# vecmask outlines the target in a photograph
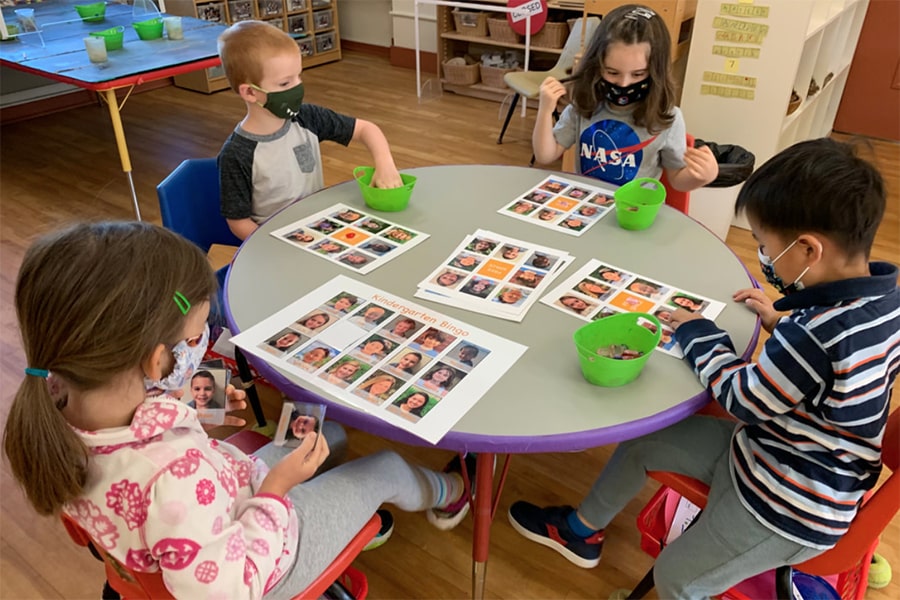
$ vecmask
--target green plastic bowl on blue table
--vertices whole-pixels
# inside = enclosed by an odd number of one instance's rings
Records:
[[[375,168],[366,166],[362,166],[354,168],[354,176],[358,184],[365,203],[369,207],[377,211],[390,212],[402,211],[408,206],[417,177],[403,173],[399,174],[404,185],[396,188],[379,188],[372,186],[371,182]]]
[[[106,6],[106,2],[95,2],[97,3],[81,4],[76,4],[75,9],[83,22],[102,22],[105,18]]]

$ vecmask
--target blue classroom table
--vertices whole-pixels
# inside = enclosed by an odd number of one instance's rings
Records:
[[[38,28],[36,32],[21,32],[14,38],[0,42],[0,64],[15,69],[96,92],[107,103],[123,170],[128,178],[137,219],[142,218],[131,174],[132,169],[120,113],[131,92],[137,85],[219,65],[216,42],[226,26],[189,17],[183,17],[184,40],[168,40],[165,35],[160,39],[145,41],[139,39],[131,24],[133,20],[132,6],[113,3],[107,5],[105,20],[94,23],[81,22],[72,4],[64,3],[43,3],[3,7],[3,18],[6,24],[19,24],[14,8],[34,8]],[[125,27],[122,49],[108,51],[108,61],[100,64],[90,62],[82,39],[92,33],[121,25]],[[117,89],[128,89],[120,104],[116,95]]]

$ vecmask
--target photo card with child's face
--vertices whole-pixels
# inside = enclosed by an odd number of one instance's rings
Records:
[[[223,424],[225,419],[226,397],[225,390],[230,381],[230,370],[220,367],[208,366],[201,365],[186,383],[183,389],[182,401],[196,410],[201,423],[217,425]]]
[[[275,446],[299,447],[306,436],[311,433],[321,434],[327,406],[320,404],[295,401],[284,402],[274,438]]]

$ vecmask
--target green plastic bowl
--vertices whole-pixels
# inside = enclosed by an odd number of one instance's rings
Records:
[[[91,32],[90,35],[104,38],[107,51],[121,49],[123,45],[124,31],[124,26],[119,26],[97,32]]]
[[[402,187],[386,189],[371,186],[371,181],[374,171],[373,167],[360,166],[354,169],[354,176],[357,182],[366,205],[374,210],[386,212],[395,212],[404,210],[409,203],[417,178],[411,175],[401,173]]]
[[[134,23],[132,25],[140,40],[152,40],[161,38],[162,36],[164,24],[161,18],[154,18]]]
[[[622,313],[606,317],[590,323],[576,330],[573,337],[578,353],[583,376],[590,384],[607,387],[615,387],[627,384],[638,377],[661,338],[661,325],[658,319],[652,315],[644,313]],[[597,355],[597,350],[614,344],[623,344],[630,349],[643,352],[642,357],[626,360]],[[649,327],[654,327],[654,332]]]
[[[666,190],[660,181],[652,178],[638,178],[618,188],[614,194],[617,220],[622,228],[630,230],[642,230],[650,227],[653,223],[659,210],[666,198]]]
[[[75,9],[83,22],[102,22],[105,18],[106,6],[105,2],[97,2],[95,3],[75,5]]]

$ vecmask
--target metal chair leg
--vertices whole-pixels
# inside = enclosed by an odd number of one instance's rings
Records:
[[[503,137],[516,107],[520,97],[520,93],[515,93],[515,94],[511,102],[509,110],[507,114],[502,128],[497,141],[497,144],[502,144]]]
[[[792,589],[792,567],[788,565],[776,568],[775,577],[776,598],[779,600],[790,600],[794,597]]]
[[[254,379],[245,356],[239,348],[235,345],[235,360],[241,380],[248,385],[244,388],[258,425],[260,428],[265,427],[267,423],[255,385]]]

